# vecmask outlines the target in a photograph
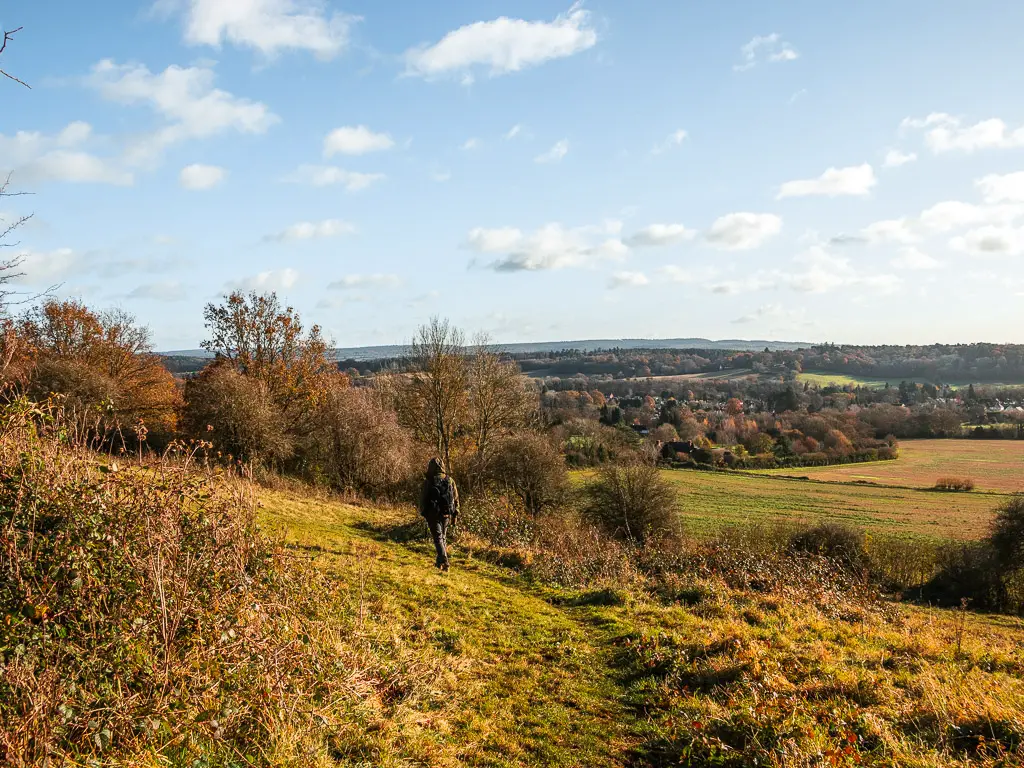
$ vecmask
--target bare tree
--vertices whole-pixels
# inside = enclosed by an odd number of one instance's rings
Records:
[[[525,426],[531,410],[532,399],[525,380],[516,363],[510,360],[503,360],[499,353],[492,348],[487,334],[479,334],[474,341],[474,349],[470,369],[469,403],[471,427],[478,457],[485,458],[494,439],[504,437],[517,428]]]
[[[468,412],[470,371],[464,333],[449,322],[435,316],[426,324],[420,327],[412,344],[412,356],[418,368],[412,379],[412,406],[420,415],[414,421],[423,440],[433,443],[447,471],[451,471],[450,459],[454,440],[465,423]]]

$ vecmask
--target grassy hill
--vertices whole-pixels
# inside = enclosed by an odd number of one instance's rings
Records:
[[[396,647],[392,681],[380,681],[367,702],[365,720],[347,727],[334,754],[341,764],[624,766],[628,765],[846,765],[909,766],[1012,765],[1001,757],[1024,741],[1024,625],[1018,620],[900,606],[847,592],[826,578],[813,590],[796,578],[785,585],[765,574],[765,583],[741,585],[725,577],[698,574],[657,584],[639,581],[586,588],[556,587],[493,563],[497,555],[466,541],[456,545],[453,571],[446,575],[434,571],[429,543],[418,534],[421,526],[408,511],[354,507],[327,500],[276,493],[265,495],[260,518],[295,552],[335,579],[346,598],[342,624],[357,627],[356,638],[372,648]]]

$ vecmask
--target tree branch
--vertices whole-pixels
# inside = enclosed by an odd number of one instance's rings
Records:
[[[15,34],[24,28],[20,27],[10,31],[4,31],[3,36],[3,40],[0,44],[0,54],[2,54]],[[0,75],[16,82],[30,89],[32,88],[28,84],[16,77],[10,74],[4,70],[0,68]]]

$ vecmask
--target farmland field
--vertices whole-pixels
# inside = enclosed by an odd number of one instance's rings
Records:
[[[961,477],[973,479],[978,490],[1008,493],[1024,491],[1024,441],[1000,440],[966,440],[907,440],[899,442],[900,458],[892,461],[781,470],[764,470],[765,475],[800,475],[823,481],[848,482],[863,481],[916,488],[932,488],[939,477]]]
[[[938,539],[973,539],[983,537],[994,510],[1007,497],[999,494],[966,493],[954,494],[908,488],[889,488],[838,482],[818,482],[742,473],[663,470],[665,477],[677,488],[684,527],[696,533],[730,525],[755,523],[767,524],[837,522],[865,528],[870,532],[901,537],[924,537]]]

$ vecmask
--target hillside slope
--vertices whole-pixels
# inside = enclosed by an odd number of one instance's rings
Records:
[[[814,594],[756,584],[740,590],[713,576],[585,592],[545,587],[456,545],[451,574],[437,573],[418,521],[408,511],[372,509],[283,493],[265,493],[261,519],[296,557],[308,558],[337,582],[346,614],[337,618],[342,641],[365,666],[358,719],[338,726],[330,756],[343,765],[619,766],[624,765],[825,765],[988,766],[1020,764],[1024,739],[1024,627],[1020,621],[849,600],[825,580]]]

